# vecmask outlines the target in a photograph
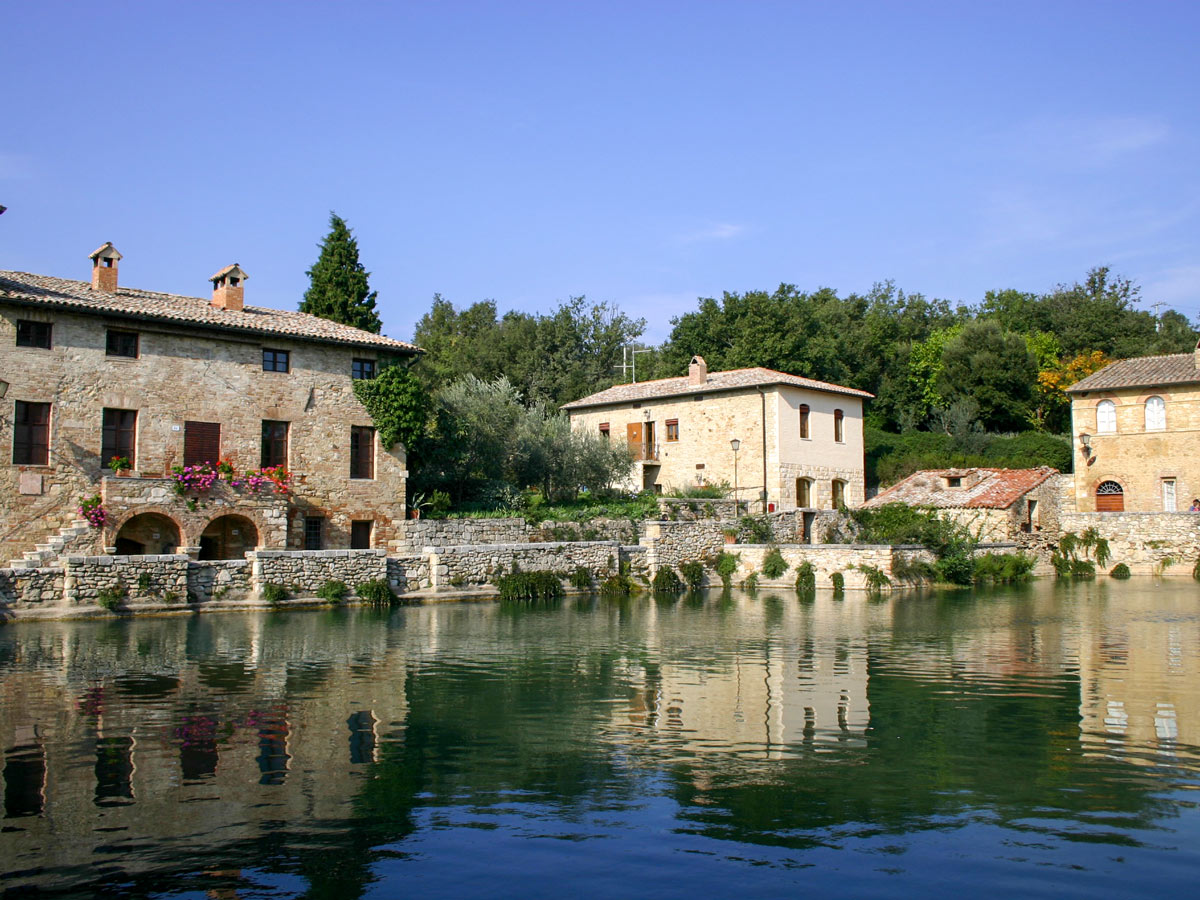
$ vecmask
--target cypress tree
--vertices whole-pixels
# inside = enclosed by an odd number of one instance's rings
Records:
[[[310,285],[300,305],[300,311],[375,333],[380,333],[382,324],[376,310],[376,292],[370,290],[368,280],[369,274],[360,262],[357,242],[344,220],[331,211],[330,218],[330,231],[320,245],[320,255],[313,267],[305,273],[310,277]]]

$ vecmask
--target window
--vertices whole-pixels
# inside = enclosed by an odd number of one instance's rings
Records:
[[[262,420],[261,467],[287,466],[288,454],[289,423],[283,421]]]
[[[50,403],[16,401],[13,437],[13,463],[27,465],[48,465]]]
[[[601,423],[599,426],[599,432],[602,437],[606,439],[610,438],[610,423]]]
[[[1104,481],[1096,487],[1096,512],[1119,512],[1124,510],[1123,501],[1123,488],[1119,483],[1112,481]]]
[[[376,364],[375,360],[367,359],[352,359],[352,379],[359,380],[370,380],[376,378]]]
[[[351,522],[351,549],[370,549],[373,524],[372,520],[357,520]]]
[[[350,458],[350,478],[355,479],[374,479],[374,447],[375,429],[371,427],[351,426]]]
[[[221,427],[219,423],[184,421],[184,443],[183,464],[187,466],[200,465],[206,463],[216,464],[220,457],[220,435]]]
[[[1173,512],[1177,511],[1176,495],[1176,480],[1171,478],[1161,480],[1163,512]]]
[[[49,323],[24,320],[17,320],[16,346],[45,349],[50,349],[52,344],[52,325]]]
[[[958,475],[953,477],[947,477],[946,480],[948,488],[960,488],[962,485],[962,478]]]
[[[139,354],[139,335],[135,332],[108,329],[106,336],[106,355],[114,357],[137,358]]]
[[[106,466],[113,457],[126,457],[132,466],[136,467],[135,445],[136,433],[137,411],[105,408],[103,412],[102,425],[102,437],[101,464]]]
[[[1166,424],[1165,402],[1160,396],[1152,396],[1145,401],[1145,431],[1165,430]]]
[[[832,506],[836,509],[842,507],[845,501],[845,488],[846,482],[836,479],[831,482],[831,494]]]
[[[290,371],[290,352],[285,350],[262,349],[262,365],[263,371],[286,373]]]
[[[1110,400],[1103,400],[1097,406],[1097,433],[1114,433],[1117,431],[1116,410],[1114,402]]]
[[[306,516],[304,522],[304,550],[319,550],[323,549],[324,518],[317,516]]]
[[[804,508],[811,508],[811,493],[812,481],[806,478],[796,479],[796,495],[797,507]]]
[[[842,410],[838,409],[834,411],[834,438],[835,442],[844,442],[844,416]]]
[[[810,407],[806,404],[801,404],[798,410],[799,416],[799,437],[806,440],[810,438],[809,421],[810,423]]]
[[[666,431],[666,441],[671,442],[677,442],[679,439],[679,425],[677,419],[665,421]]]

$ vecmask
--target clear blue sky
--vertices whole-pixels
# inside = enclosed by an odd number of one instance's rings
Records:
[[[490,297],[503,309],[546,310],[572,294],[611,301],[649,321],[648,337],[665,338],[671,316],[694,308],[696,297],[792,283],[852,292],[890,278],[907,291],[972,303],[993,287],[1042,291],[1104,263],[1142,284],[1146,301],[1163,300],[1196,320],[1200,308],[1200,2],[877,3],[131,3],[91,4],[9,0],[0,18],[0,84],[4,85],[0,156],[0,267],[86,279],[89,251],[109,239],[123,252],[123,284],[204,296],[209,274],[236,260],[250,273],[246,302],[294,309],[333,209],[354,227],[390,335],[406,339],[436,290],[459,306]]]

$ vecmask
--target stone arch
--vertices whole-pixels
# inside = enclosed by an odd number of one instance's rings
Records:
[[[197,535],[200,559],[241,559],[246,552],[258,548],[260,540],[261,528],[245,511],[240,510],[236,512],[227,512],[211,517]]]
[[[116,553],[120,555],[148,555],[180,553],[184,531],[182,527],[169,511],[159,507],[142,507],[130,511],[115,521],[108,537],[108,546],[116,546]]]
[[[194,517],[194,527],[190,529],[188,537],[192,546],[198,546],[200,538],[213,522],[223,517],[231,515],[238,516],[248,520],[253,525],[260,544],[265,540],[265,535],[269,533],[268,526],[258,509],[246,507],[215,507],[210,510],[201,509],[198,515]]]

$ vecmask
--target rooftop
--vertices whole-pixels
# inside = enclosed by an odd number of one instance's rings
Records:
[[[214,307],[208,299],[119,287],[112,292],[96,289],[86,282],[11,271],[0,271],[0,300],[87,313],[115,315],[227,331],[234,331],[320,342],[366,347],[409,355],[421,352],[414,344],[400,341],[304,313],[249,306],[236,310]]]
[[[716,392],[772,385],[784,385],[869,399],[875,396],[867,392],[764,368],[745,368],[707,374],[704,384],[692,384],[687,376],[683,376],[630,384],[618,385],[563,405],[562,409],[569,410],[595,406],[620,404],[645,400]]]
[[[946,509],[960,508],[1007,509],[1031,490],[1059,472],[1050,466],[1029,469],[968,468],[919,471],[877,495],[863,505],[867,508],[877,508],[886,504],[900,502],[912,506]],[[949,487],[948,480],[954,478],[961,479],[961,487]]]
[[[1067,389],[1068,394],[1100,390],[1194,383],[1200,383],[1200,368],[1197,368],[1196,353],[1188,353],[1132,358],[1115,362],[1079,381]]]

